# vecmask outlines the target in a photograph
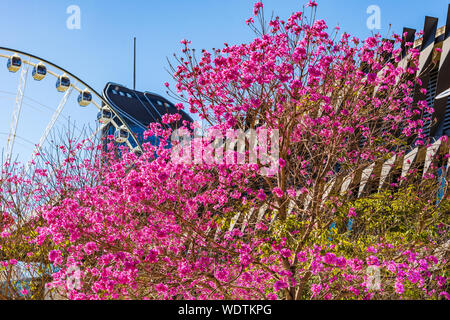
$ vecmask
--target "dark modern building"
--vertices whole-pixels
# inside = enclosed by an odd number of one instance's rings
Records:
[[[438,138],[444,135],[450,136],[450,98],[435,99],[435,97],[446,90],[450,87],[450,55],[449,57],[450,45],[449,33],[450,29],[450,6],[449,4],[446,24],[438,28],[439,23],[438,18],[426,16],[423,29],[424,33],[423,37],[419,39],[415,39],[415,34],[416,30],[411,28],[404,28],[403,32],[407,33],[406,41],[413,42],[415,48],[420,50],[419,74],[421,74],[422,86],[428,90],[426,96],[421,95],[420,92],[416,92],[415,100],[426,99],[429,106],[433,106],[434,110],[432,125],[426,124],[425,129],[426,135],[433,138]],[[434,49],[441,49],[443,52],[438,52]]]
[[[150,123],[161,123],[163,114],[172,114],[179,113],[182,119],[170,125],[174,129],[181,126],[184,121],[193,122],[193,120],[186,112],[177,109],[173,103],[161,96],[157,94],[149,92],[142,92],[130,89],[124,86],[110,82],[106,84],[103,92],[103,96],[110,106],[118,112],[128,127],[136,137],[141,145],[144,141],[144,133]],[[114,134],[116,130],[112,125],[107,125],[103,133],[105,136]],[[157,143],[157,137],[151,137],[149,142]],[[131,139],[129,140],[133,147],[136,147],[136,142]],[[119,127],[124,123],[118,123]]]

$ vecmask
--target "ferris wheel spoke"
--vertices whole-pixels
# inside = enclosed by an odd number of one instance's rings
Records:
[[[66,104],[71,93],[73,89],[73,86],[69,86],[71,87],[66,91],[59,104],[53,115],[44,132],[34,150],[29,161],[27,166],[30,166],[36,157],[38,152],[39,152],[46,140],[48,136],[59,117]]]
[[[21,111],[26,84],[29,67],[29,64],[25,64],[22,68],[21,71],[17,93],[13,113],[10,128],[7,144],[6,153],[6,161],[10,161],[11,159],[18,125]]]

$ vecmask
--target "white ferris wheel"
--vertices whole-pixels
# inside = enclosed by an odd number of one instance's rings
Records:
[[[106,126],[114,128],[114,140],[118,143],[126,145],[131,149],[142,150],[136,137],[114,107],[108,104],[106,100],[91,87],[72,73],[55,64],[31,54],[18,50],[0,47],[0,62],[4,60],[4,72],[0,71],[0,149],[2,163],[6,161],[10,163],[17,161],[27,167],[34,165],[37,155],[62,141],[56,140],[66,138],[69,130],[72,137],[82,138],[92,138],[99,135]]]

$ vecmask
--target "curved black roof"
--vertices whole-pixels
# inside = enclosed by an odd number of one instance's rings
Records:
[[[174,129],[181,126],[184,120],[192,123],[193,119],[185,112],[176,108],[175,105],[165,98],[157,94],[148,92],[142,92],[130,89],[124,86],[112,82],[108,82],[103,91],[104,98],[119,111],[129,124],[134,124],[146,129],[149,124],[154,122],[161,123],[162,116],[167,113],[172,114],[179,113],[181,116],[181,120],[171,125]]]

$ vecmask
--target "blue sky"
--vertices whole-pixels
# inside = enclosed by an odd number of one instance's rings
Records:
[[[108,0],[43,0],[37,1],[27,0],[1,1],[0,8],[0,45],[30,52],[56,63],[77,75],[96,89],[101,90],[107,81],[113,81],[132,87],[132,38],[136,35],[138,43],[137,88],[141,90],[148,90],[164,94],[163,83],[171,78],[165,70],[167,66],[166,57],[170,57],[181,48],[179,41],[184,38],[192,40],[192,46],[198,49],[205,48],[220,47],[224,42],[233,43],[249,41],[252,37],[252,33],[243,21],[252,14],[253,0],[229,0],[225,1],[213,0],[132,0],[128,1]],[[439,25],[445,24],[448,0],[319,0],[318,15],[325,19],[330,27],[339,23],[341,30],[360,37],[367,37],[371,31],[365,26],[368,15],[365,11],[369,5],[378,5],[381,10],[381,33],[386,34],[390,22],[394,31],[400,32],[404,26],[422,29],[425,15],[435,16],[439,18]],[[281,0],[264,0],[266,13],[274,12],[281,17],[299,9],[307,1]],[[66,28],[66,21],[69,16],[66,12],[66,8],[73,3],[81,8],[81,30],[70,30]]]
[[[198,50],[222,47],[224,42],[231,44],[247,42],[253,38],[253,34],[244,21],[252,15],[254,0],[165,0],[69,0],[16,0],[0,2],[0,46],[28,52],[53,62],[76,75],[100,92],[109,80],[132,88],[132,55],[133,37],[137,36],[137,90],[152,91],[166,96],[164,82],[172,80],[167,71],[168,65],[166,58],[181,50],[180,40],[185,38],[192,41],[192,46]],[[325,19],[330,29],[339,24],[341,30],[361,38],[369,36],[372,32],[365,24],[369,15],[365,12],[370,5],[377,5],[381,11],[381,29],[376,31],[386,36],[390,23],[392,31],[400,33],[404,26],[422,30],[425,15],[439,17],[439,27],[445,24],[449,0],[318,0],[318,17]],[[34,133],[44,129],[52,112],[45,113],[39,104],[25,106],[24,118],[17,131],[20,136],[36,143],[40,135]],[[54,83],[45,78],[43,82],[27,83],[26,94],[56,109],[61,95],[54,90]],[[265,13],[287,18],[291,12],[300,10],[307,0],[264,0]],[[0,149],[4,147],[11,116],[6,101],[10,101],[10,111],[14,103],[14,94],[4,98],[0,97],[0,115]],[[16,91],[19,73],[9,74],[3,64],[4,58],[0,62],[0,90]],[[71,30],[66,27],[66,20],[70,17],[66,10],[71,5],[78,5],[81,11],[81,30]],[[79,112],[75,102],[73,108],[66,111],[82,119],[94,120],[96,112],[88,113]],[[48,89],[42,89],[47,82]]]

